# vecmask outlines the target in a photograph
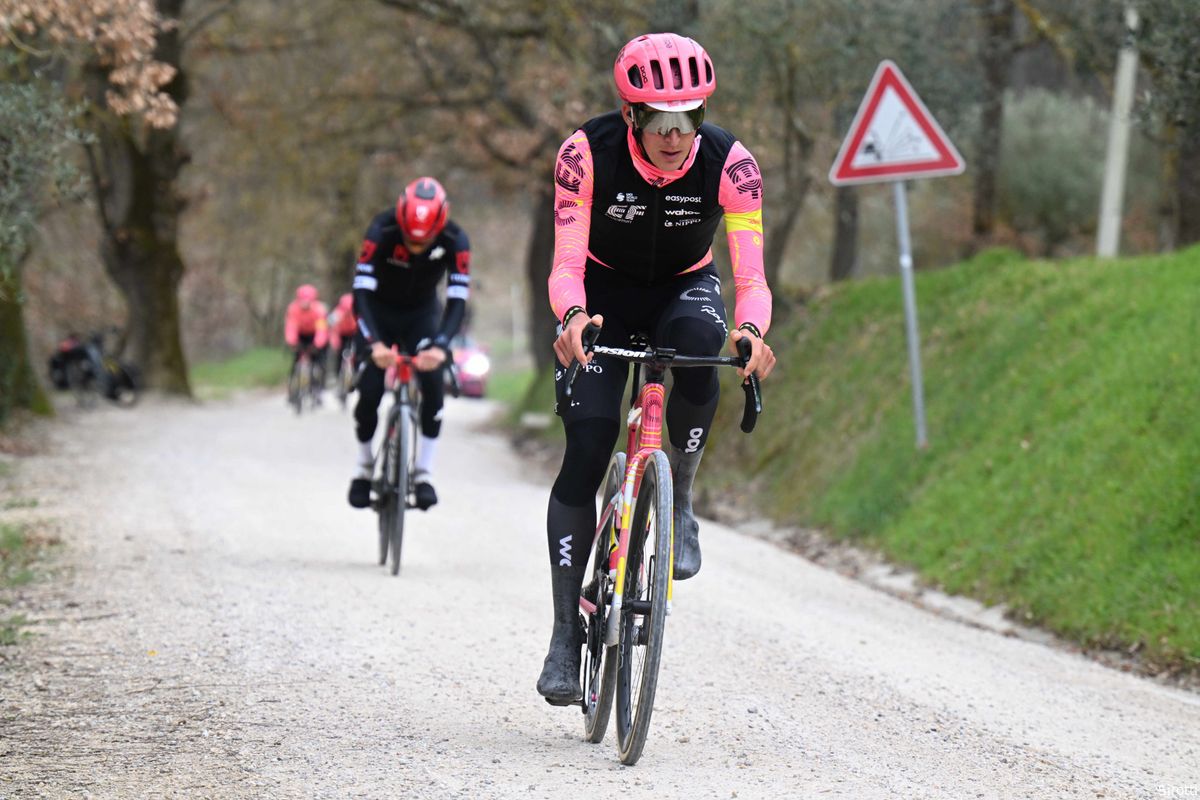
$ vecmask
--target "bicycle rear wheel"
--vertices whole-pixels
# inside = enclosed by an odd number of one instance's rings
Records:
[[[610,546],[620,534],[620,513],[612,501],[622,491],[626,461],[626,454],[618,451],[610,462],[599,498],[601,515],[608,514],[607,522],[602,515],[599,520],[605,523],[594,541],[591,569],[584,574],[590,577],[590,582],[584,592],[586,599],[595,605],[595,611],[586,615],[586,647],[584,655],[583,700],[586,739],[593,743],[600,743],[605,735],[611,714],[617,664],[616,649],[605,647],[604,640],[613,583],[608,576],[608,567]]]
[[[640,758],[648,732],[656,689],[667,611],[667,596],[671,571],[672,479],[666,454],[659,449],[647,462],[639,491],[634,501],[629,548],[624,576],[623,606],[621,612],[619,640],[617,646],[616,697],[618,752],[622,763],[633,766]]]
[[[302,400],[301,389],[300,366],[298,361],[293,366],[289,374],[288,385],[288,401],[298,415],[301,413],[301,404]]]
[[[404,529],[405,515],[408,503],[410,472],[410,464],[414,449],[414,444],[410,408],[404,407],[396,414],[394,424],[392,428],[395,445],[392,455],[394,459],[394,480],[388,481],[392,499],[392,512],[390,529],[391,574],[395,576],[399,572]]]

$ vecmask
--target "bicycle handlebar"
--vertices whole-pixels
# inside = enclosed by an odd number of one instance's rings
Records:
[[[446,371],[449,377],[449,390],[452,397],[457,398],[461,397],[461,387],[454,369],[453,355],[448,350],[448,357],[436,371]],[[369,350],[367,355],[358,365],[355,371],[354,384],[356,386],[367,368],[369,363],[373,363]],[[415,356],[401,353],[397,345],[393,345],[391,349],[397,363],[402,360],[412,362]]]
[[[744,337],[737,342],[738,356],[677,356],[672,349],[662,348],[635,350],[595,345],[601,329],[589,321],[580,339],[585,353],[595,353],[613,356],[632,363],[653,364],[674,367],[734,366],[742,369],[748,363],[752,353],[752,343]],[[753,431],[762,408],[761,382],[752,372],[743,382],[744,400],[744,409],[740,427],[747,434]],[[569,366],[566,378],[565,396],[569,399],[573,394],[573,385],[583,364],[576,360]]]

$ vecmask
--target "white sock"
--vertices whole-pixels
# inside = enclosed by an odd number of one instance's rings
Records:
[[[437,438],[431,438],[421,434],[419,438],[419,443],[415,467],[416,471],[423,471],[428,473],[432,473],[432,466],[436,452]]]
[[[371,446],[371,442],[359,442],[359,452],[356,465],[356,477],[370,478],[374,460]]]

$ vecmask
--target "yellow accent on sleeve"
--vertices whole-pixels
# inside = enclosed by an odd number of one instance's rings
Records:
[[[727,234],[741,231],[749,231],[762,235],[762,213],[760,209],[748,212],[725,213],[725,220]]]

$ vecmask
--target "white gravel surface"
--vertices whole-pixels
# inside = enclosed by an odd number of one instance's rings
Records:
[[[460,400],[449,404],[436,478],[442,504],[411,519],[400,577],[376,565],[375,515],[347,507],[345,493],[354,453],[350,416],[331,408],[297,420],[277,396],[256,395],[203,405],[150,402],[132,411],[101,409],[56,423],[47,454],[22,460],[12,493],[42,498],[38,512],[55,520],[64,541],[65,576],[26,594],[37,633],[0,667],[0,797],[639,798],[1200,798],[1200,698],[1110,669],[1056,649],[966,626],[926,612],[713,522],[703,525],[704,569],[696,579],[677,585],[650,738],[637,767],[619,766],[612,741],[584,743],[579,710],[548,707],[534,690],[551,625],[545,522],[548,482],[482,426],[489,406]]]

